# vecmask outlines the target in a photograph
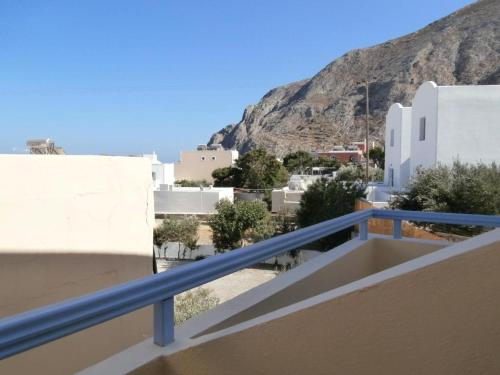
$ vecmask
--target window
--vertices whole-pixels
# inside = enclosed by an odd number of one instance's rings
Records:
[[[391,129],[390,134],[390,146],[393,147],[394,145],[394,129]]]
[[[213,162],[214,161],[216,160],[216,156],[212,156],[211,158]]]
[[[421,117],[420,119],[419,134],[419,139],[420,141],[424,141],[426,137],[426,119],[425,117]]]
[[[156,172],[152,172],[152,177],[153,181],[156,181]]]
[[[394,170],[395,169],[391,168],[389,170],[389,183],[392,188],[394,185]]]
[[[205,160],[205,156],[202,156],[201,159],[203,162]]]

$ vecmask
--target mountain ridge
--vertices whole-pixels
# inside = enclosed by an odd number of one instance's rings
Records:
[[[410,101],[419,85],[429,79],[440,85],[473,84],[500,84],[500,0],[480,0],[430,24],[414,32],[371,47],[351,50],[328,64],[312,77],[273,88],[266,93],[258,103],[246,107],[241,120],[235,124],[231,124],[212,135],[208,144],[220,143],[227,148],[235,148],[244,153],[260,146],[280,156],[295,150],[328,150],[334,145],[364,139],[365,123],[365,86],[361,82],[368,77],[370,82],[370,138],[382,144],[385,115],[391,103],[399,102],[410,106]]]

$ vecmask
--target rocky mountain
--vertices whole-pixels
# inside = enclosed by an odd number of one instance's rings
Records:
[[[475,84],[500,84],[500,0],[480,0],[411,34],[369,48],[354,50],[333,61],[312,78],[272,89],[257,104],[246,107],[241,122],[227,126],[212,136],[209,143],[220,143],[227,148],[236,148],[242,153],[257,147],[263,147],[279,156],[295,150],[328,150],[335,144],[341,144],[364,139],[366,106],[364,80],[369,79],[370,138],[383,143],[385,115],[391,103],[398,102],[409,106],[416,90],[423,81],[432,80],[440,85]]]

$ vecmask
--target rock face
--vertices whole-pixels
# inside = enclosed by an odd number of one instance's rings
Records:
[[[271,90],[257,104],[246,107],[241,122],[227,126],[212,136],[208,144],[220,143],[227,148],[236,148],[242,153],[261,146],[279,156],[295,150],[327,150],[336,145],[364,139],[365,125],[365,79],[369,79],[370,133],[371,140],[383,142],[385,116],[390,105],[395,102],[411,106],[411,99],[420,84],[428,80],[435,81],[438,85],[479,84],[500,84],[500,0],[482,0],[464,8],[413,33],[370,48],[354,50],[335,60],[312,78],[282,86]]]

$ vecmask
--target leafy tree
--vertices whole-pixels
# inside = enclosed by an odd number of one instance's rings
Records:
[[[424,169],[418,169],[416,175],[409,183],[405,192],[398,193],[392,203],[390,207],[407,210],[460,213],[495,215],[500,214],[500,167],[495,164],[487,165],[481,164],[475,165],[465,164],[455,161],[451,167],[440,165],[434,168]],[[459,234],[470,235],[480,233],[482,228],[463,226],[419,223],[434,230],[443,231]]]
[[[178,242],[178,257],[180,260],[181,244],[184,244],[184,252],[183,256],[184,258],[186,249],[193,250],[197,248],[199,221],[194,217],[190,217],[184,219],[168,218],[164,219],[161,225],[154,229],[153,236],[154,244],[160,247],[166,242]]]
[[[210,218],[208,223],[212,230],[212,236],[213,242],[216,248],[221,251],[228,249],[234,249],[242,246],[246,241],[267,237],[267,231],[266,226],[270,216],[264,202],[258,201],[240,201],[235,204],[226,199],[219,201],[216,207],[217,213]]]
[[[212,172],[212,176],[214,180],[214,186],[221,187],[241,187],[241,170],[237,168],[229,167],[220,168],[216,169]]]
[[[353,212],[356,199],[364,196],[364,190],[361,184],[353,182],[349,182],[334,180],[328,180],[323,178],[313,183],[303,195],[297,213],[297,222],[300,227],[305,227],[327,220],[331,219]],[[351,227],[347,229],[327,237],[319,241],[318,244],[321,250],[328,250],[350,239]]]
[[[314,159],[312,167],[321,167],[330,168],[333,170],[337,170],[341,167],[341,163],[336,159],[321,156],[316,159]]]
[[[378,167],[383,169],[385,164],[385,152],[383,148],[379,147],[375,147],[369,150],[369,158],[374,161],[374,162],[377,166]]]
[[[282,164],[278,161],[274,155],[268,153],[263,149],[256,149],[243,155],[236,161],[236,165],[241,171],[241,181],[242,187],[253,189],[269,189],[284,186],[288,180],[288,175],[287,171]]]
[[[320,167],[327,168],[331,171],[337,170],[341,165],[341,164],[338,160],[321,156],[315,159],[309,152],[303,151],[296,151],[298,152],[293,152],[285,156],[283,160],[283,164],[290,174],[304,174],[310,171],[312,167]]]
[[[340,181],[351,181],[351,182],[364,180],[366,175],[366,170],[364,165],[348,165],[346,166],[342,166],[337,172],[336,179]],[[369,167],[369,181],[382,181],[384,176],[383,175],[383,169],[379,168],[375,168]]]
[[[312,156],[309,152],[303,151],[297,151],[288,154],[284,157],[283,162],[284,166],[290,174],[305,174],[307,170],[309,170],[313,165],[314,160]]]
[[[231,186],[239,188],[260,189],[270,189],[283,186],[288,182],[288,175],[287,171],[281,163],[276,159],[274,155],[268,153],[263,149],[257,149],[240,156],[233,167],[220,168],[213,171],[212,175],[215,186]]]
[[[210,184],[204,179],[202,180],[181,180],[175,181],[175,184],[180,186],[183,187],[208,187]]]

